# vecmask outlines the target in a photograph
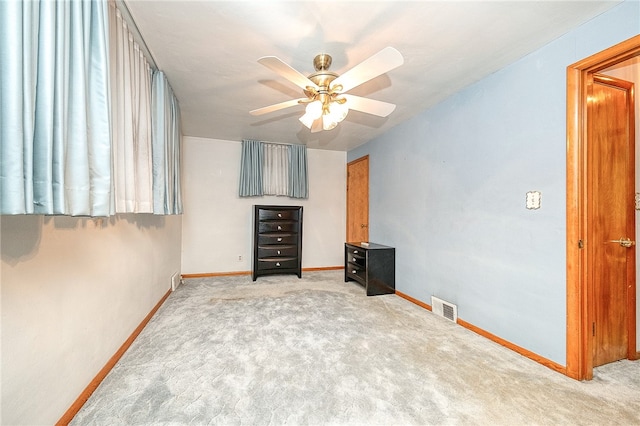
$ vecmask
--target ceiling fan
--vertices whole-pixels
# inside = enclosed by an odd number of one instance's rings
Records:
[[[305,97],[279,103],[250,111],[251,115],[261,115],[301,104],[306,104],[305,113],[299,120],[313,132],[332,129],[347,116],[350,109],[384,117],[388,116],[396,108],[394,104],[348,94],[346,92],[403,64],[404,60],[400,52],[390,46],[380,51],[341,75],[328,70],[333,59],[327,54],[318,54],[313,61],[315,72],[307,77],[275,56],[267,56],[260,58],[258,62],[295,84],[302,89]]]

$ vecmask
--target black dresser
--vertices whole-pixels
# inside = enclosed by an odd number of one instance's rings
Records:
[[[253,215],[254,221],[253,244],[254,244],[252,277],[254,282],[260,275],[275,274],[296,274],[301,279],[302,233],[303,206],[254,205],[254,211]]]
[[[356,281],[365,287],[367,296],[370,296],[395,293],[395,248],[369,242],[367,246],[359,242],[349,242],[345,244],[345,282],[352,280]]]

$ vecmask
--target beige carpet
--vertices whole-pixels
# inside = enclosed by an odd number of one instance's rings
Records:
[[[640,425],[640,362],[621,361],[596,369],[594,381],[576,382],[394,295],[367,297],[358,283],[344,283],[341,271],[303,273],[301,280],[294,276],[269,276],[253,282],[249,276],[188,280],[174,292],[72,422],[77,425],[181,424],[254,425],[422,425],[434,424],[495,425],[539,424],[544,425]]]

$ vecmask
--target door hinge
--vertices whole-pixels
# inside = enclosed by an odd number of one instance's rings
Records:
[[[593,335],[595,338],[596,333],[595,335],[596,329],[596,324],[594,321],[592,324],[592,337]]]
[[[582,239],[581,238],[578,242],[578,248],[580,249],[584,248],[584,244]]]

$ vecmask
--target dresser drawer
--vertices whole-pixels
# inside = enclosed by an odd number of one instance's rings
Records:
[[[281,257],[296,257],[298,254],[298,247],[295,245],[271,245],[267,246],[258,246],[258,258]]]
[[[363,268],[366,266],[366,256],[363,254],[358,254],[356,249],[355,253],[348,253],[347,256],[347,260],[348,262]]]
[[[366,251],[362,249],[358,248],[355,248],[347,246],[347,253],[350,257],[351,256],[355,255],[361,257],[365,257]]]
[[[294,232],[298,232],[298,222],[290,221],[265,221],[263,222],[259,222],[258,227],[258,232],[261,233],[285,232],[289,233]]]
[[[299,221],[299,210],[275,210],[261,209],[258,213],[258,221],[273,220],[288,220]]]
[[[286,258],[262,258],[258,260],[258,269],[262,271],[267,270],[276,270],[280,269],[285,270],[298,268],[298,262],[297,258],[288,257]]]
[[[358,281],[362,284],[364,284],[366,277],[366,272],[365,268],[358,265],[352,263],[348,263],[346,267],[346,273],[348,277],[354,279]]]
[[[258,234],[258,246],[271,245],[296,245],[298,242],[298,234],[284,233],[269,233],[265,234]]]

